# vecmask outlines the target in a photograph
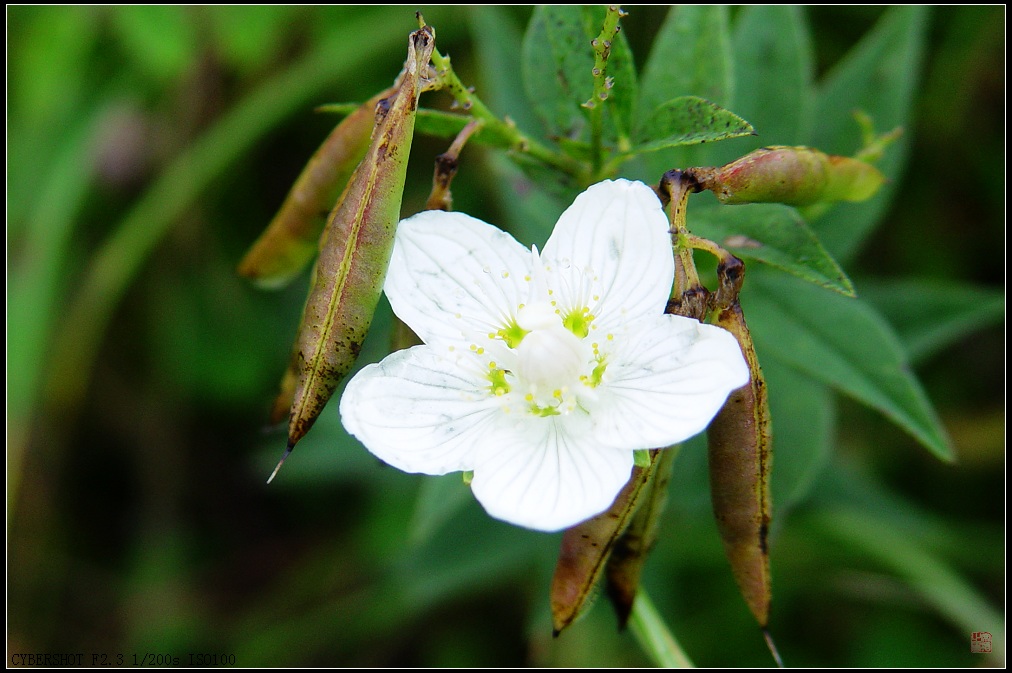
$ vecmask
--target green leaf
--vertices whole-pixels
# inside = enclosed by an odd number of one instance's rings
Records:
[[[562,186],[556,186],[558,173],[549,171],[539,164],[532,164],[525,173],[515,161],[500,153],[490,153],[487,157],[487,168],[489,176],[489,189],[504,220],[503,225],[515,238],[526,246],[535,244],[542,248],[550,235],[558,218],[567,206],[572,202],[579,190],[572,186],[566,189]],[[530,175],[539,175],[545,180],[553,180],[548,189],[535,177]],[[537,167],[541,167],[543,174],[537,174]],[[518,159],[523,155],[511,155],[513,159]]]
[[[870,115],[880,133],[898,126],[909,128],[911,107],[918,84],[927,26],[927,8],[915,6],[904,6],[889,9],[879,22],[845,58],[830,73],[821,84],[816,105],[815,123],[809,144],[828,153],[851,156],[862,144],[860,128],[853,117],[854,110],[861,110]],[[877,166],[889,181],[874,198],[862,203],[837,205],[813,225],[820,238],[835,256],[846,262],[854,253],[880,219],[890,201],[909,147],[909,132],[891,145]]]
[[[89,66],[101,32],[101,8],[84,6],[12,6],[8,7],[8,35],[7,224],[8,242],[16,239],[35,205],[40,185],[47,181],[49,173],[58,170],[59,158],[72,141],[71,131],[90,106],[99,105],[96,93],[110,94],[115,88],[111,81],[122,82],[121,75],[101,81]]]
[[[679,96],[690,95],[702,97],[722,106],[732,106],[734,83],[726,6],[682,5],[670,10],[655,39],[649,56],[644,66],[637,112],[638,121],[666,101]]]
[[[913,361],[921,361],[952,345],[964,337],[986,327],[1001,324],[1005,316],[1005,293],[999,290],[945,280],[906,279],[873,280],[868,278],[860,283],[861,297],[877,308],[893,326]]]
[[[945,562],[922,547],[904,528],[890,525],[879,513],[868,508],[836,508],[821,511],[808,520],[820,531],[830,534],[848,547],[862,552],[903,579],[922,596],[924,600],[965,634],[977,631],[986,631],[997,634],[1004,634],[1004,617],[971,585]],[[996,637],[994,659],[999,662],[1004,662],[1004,638]]]
[[[470,8],[468,15],[479,78],[479,94],[488,107],[501,115],[510,117],[520,129],[529,132],[538,128],[537,118],[528,99],[524,94],[524,81],[520,68],[516,67],[517,54],[523,43],[523,37],[510,12],[504,7],[493,5],[477,5]]]
[[[594,86],[593,71],[595,64],[591,41],[599,35],[605,15],[605,7],[553,6],[540,6],[535,9],[523,45],[522,63],[525,90],[535,110],[547,127],[552,137],[579,138],[586,125],[588,111],[581,106],[593,97]],[[606,69],[607,76],[613,78],[614,86],[610,91],[607,106],[609,122],[606,126],[606,137],[613,142],[619,133],[628,134],[636,90],[636,76],[632,53],[624,34],[619,32],[614,41]]]
[[[436,477],[425,477],[422,481],[415,507],[411,528],[411,543],[416,545],[426,542],[471,499],[470,489],[463,483],[460,472]]]
[[[833,393],[826,385],[784,364],[760,351],[758,355],[768,390],[773,433],[772,499],[775,519],[782,521],[785,511],[804,501],[816,482],[816,478],[826,467],[830,460],[834,437],[835,418]]]
[[[572,203],[576,196],[581,190],[571,177],[523,153],[517,152],[508,155],[514,164],[520,167],[533,183],[534,188],[541,191],[561,203]]]
[[[697,144],[754,134],[754,130],[750,124],[739,116],[704,99],[694,96],[683,96],[668,101],[657,108],[648,119],[639,132],[641,143],[633,149],[633,153],[644,153],[684,145]]]
[[[634,136],[640,137],[657,107],[674,98],[689,95],[702,97],[717,105],[727,108],[734,106],[734,79],[728,23],[728,11],[726,6],[707,6],[683,5],[672,8],[660,29],[644,67],[640,87],[640,97],[635,111]],[[645,164],[651,176],[658,175],[671,168],[706,165],[709,152],[694,148],[677,148],[646,158]]]
[[[360,10],[360,14],[342,32],[323,42],[288,69],[264,81],[175,157],[139,198],[91,260],[64,315],[63,328],[55,334],[51,365],[63,375],[53,379],[51,393],[58,402],[72,407],[80,402],[99,346],[115,308],[131,282],[141,270],[146,259],[180,216],[215,178],[221,175],[280,120],[332,85],[333,80],[357,71],[375,52],[401,43],[401,35],[374,28],[378,24],[373,13]]]
[[[113,104],[108,103],[96,109],[79,109],[80,118],[69,125],[64,142],[51,170],[32,192],[34,203],[25,221],[24,233],[16,252],[9,260],[7,303],[7,321],[16,329],[7,329],[7,417],[8,431],[7,454],[8,496],[13,503],[17,495],[31,421],[48,363],[47,351],[54,334],[59,328],[62,301],[68,290],[75,224],[94,178],[93,157],[110,120]]]
[[[853,286],[843,270],[829,254],[795,209],[777,204],[753,204],[738,206],[725,206],[692,210],[689,220],[692,233],[711,239],[742,259],[753,260],[778,268],[807,281],[851,297],[855,295]]]
[[[527,29],[522,47],[521,65],[524,79],[524,89],[536,112],[548,130],[549,136],[564,137],[576,137],[584,127],[586,120],[580,105],[592,96],[592,82],[593,56],[584,31],[582,10],[577,6],[539,6],[535,10]]]
[[[163,5],[152,5],[138,6],[124,5],[115,8],[111,15],[122,45],[130,59],[142,68],[147,76],[155,81],[168,82],[179,78],[197,59],[198,39],[196,24],[187,7]]]
[[[880,411],[944,461],[954,459],[950,442],[932,406],[910,368],[901,344],[886,322],[864,302],[829,292],[782,274],[756,272],[749,274],[746,290],[758,290],[747,295],[746,310],[757,346],[760,350]]]
[[[813,110],[813,54],[806,21],[802,10],[799,6],[757,5],[743,8],[734,23],[733,45],[735,84],[735,110],[753,124],[759,136],[717,146],[713,151],[721,158],[715,163],[723,164],[762,146],[775,145],[799,145],[806,140]]]
[[[284,37],[292,20],[293,6],[264,6],[211,5],[200,9],[208,14],[209,24],[214,33],[214,45],[224,60],[241,72],[251,73],[264,66],[278,52],[279,44]]]

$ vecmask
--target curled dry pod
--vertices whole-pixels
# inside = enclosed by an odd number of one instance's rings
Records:
[[[400,209],[419,95],[427,83],[424,78],[434,46],[434,37],[430,26],[411,33],[405,70],[395,95],[378,103],[376,123],[367,153],[355,171],[329,218],[320,242],[320,253],[312,289],[308,298],[296,343],[294,364],[298,377],[290,412],[288,445],[284,458],[308,431],[343,377],[351,369],[367,333],[381,292],[392,250]]]
[[[378,102],[394,94],[397,87],[391,87],[365,102],[338,124],[311,158],[292,187],[279,210],[266,229],[250,248],[238,266],[238,273],[265,288],[277,288],[283,286],[302,270],[317,250],[321,233],[327,220],[326,215],[368,148]]]
[[[667,487],[679,448],[675,446],[661,451],[652,451],[651,470],[636,508],[628,525],[615,542],[606,563],[606,591],[618,618],[620,630],[626,626],[633,607],[644,565],[656,538],[659,521],[667,498]],[[691,262],[691,250],[686,258],[676,254],[676,283],[664,313],[703,320],[709,300],[709,292],[694,278],[686,275],[686,261]],[[675,232],[685,232],[685,212],[688,196],[695,187],[692,181],[684,181],[682,173],[676,169],[665,174],[659,186],[661,200],[670,202],[671,230]]]
[[[612,506],[604,512],[574,527],[567,529],[563,535],[560,553],[552,580],[550,595],[554,635],[558,634],[579,616],[594,593],[595,587],[615,544],[633,516],[644,487],[648,480],[657,461],[657,450],[652,450],[650,467],[634,467],[630,480],[620,492]]]
[[[774,146],[756,150],[735,161],[716,169],[694,169],[694,174],[702,188],[712,190],[723,204],[735,204],[773,202],[797,206],[804,206],[822,202],[843,201],[861,201],[871,197],[886,180],[881,172],[869,163],[848,157],[831,156],[813,148]]]
[[[768,620],[771,592],[767,537],[771,515],[769,484],[771,460],[771,431],[766,387],[737,295],[742,283],[744,266],[740,260],[730,255],[718,265],[719,286],[713,322],[731,332],[737,339],[750,369],[751,378],[748,384],[732,392],[722,409],[707,429],[711,496],[717,526],[736,580],[745,600],[761,627],[765,628]]]
[[[615,544],[606,565],[606,590],[617,616],[620,629],[625,627],[629,619],[640,582],[642,571],[649,553],[656,541],[658,526],[667,498],[667,489],[673,465],[678,452],[677,446],[656,453],[652,463],[653,472],[646,486],[630,523]]]

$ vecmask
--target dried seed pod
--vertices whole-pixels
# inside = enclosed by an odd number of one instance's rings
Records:
[[[397,87],[391,87],[365,102],[339,123],[313,155],[292,187],[279,210],[266,229],[250,248],[238,266],[238,273],[265,288],[281,288],[302,270],[318,249],[320,236],[327,220],[326,215],[369,147],[377,103],[395,93]]]
[[[290,418],[290,412],[294,401],[296,388],[299,381],[299,343],[297,339],[293,345],[293,349],[286,369],[279,386],[279,391],[272,404],[268,421],[268,426],[273,427]],[[317,272],[315,263],[310,275],[311,281],[309,294],[311,295]],[[305,315],[308,302],[308,295],[302,311],[303,320]]]
[[[720,168],[704,168],[687,170],[699,181],[701,188],[713,191],[723,204],[735,204],[774,202],[797,206],[805,206],[823,202],[842,201],[861,201],[871,197],[886,180],[881,172],[870,164],[854,158],[828,155],[818,150],[805,147],[772,146],[756,150]]]
[[[411,33],[405,70],[395,95],[377,104],[377,120],[367,153],[355,171],[329,218],[320,242],[320,251],[314,283],[307,301],[296,345],[298,379],[290,412],[288,447],[278,467],[313,424],[341,380],[352,367],[367,333],[381,293],[393,245],[400,209],[419,94],[425,88],[429,62],[434,46],[434,36],[430,26]]]
[[[713,323],[730,331],[738,341],[751,373],[750,382],[732,393],[707,430],[711,496],[718,529],[735,578],[746,602],[763,629],[768,621],[771,591],[767,537],[771,515],[770,487],[771,447],[771,430],[766,387],[737,295],[743,280],[744,265],[735,257],[728,255],[718,263],[719,286],[716,296]]]
[[[651,466],[646,468],[634,467],[629,481],[619,494],[611,507],[603,513],[565,531],[551,586],[550,596],[554,635],[558,634],[579,616],[594,593],[594,589],[615,544],[631,519],[646,483],[657,460],[657,449],[651,452]]]
[[[633,607],[643,567],[656,538],[657,528],[667,497],[667,487],[678,450],[677,446],[660,451],[652,451],[651,471],[643,494],[629,524],[614,545],[606,566],[606,590],[618,618],[620,629],[625,627]],[[671,297],[664,312],[703,321],[710,299],[709,291],[699,283],[690,248],[679,243],[675,249],[675,281]],[[657,189],[660,200],[669,204],[671,231],[676,240],[690,238],[685,223],[686,207],[689,194],[697,190],[695,180],[676,169],[665,173]]]
[[[425,207],[426,210],[433,210],[452,211],[452,204],[451,183],[457,172],[460,152],[473,133],[481,127],[482,122],[472,118],[458,134],[446,152],[436,157],[432,188]]]
[[[615,544],[606,565],[606,590],[618,618],[620,629],[624,629],[628,621],[639,586],[641,574],[648,555],[656,540],[658,526],[667,498],[667,489],[678,448],[672,447],[658,452],[652,463],[653,472],[630,523]]]

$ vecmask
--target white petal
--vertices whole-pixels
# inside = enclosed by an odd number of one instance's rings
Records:
[[[384,288],[394,311],[426,344],[459,342],[462,338],[471,339],[475,333],[486,334],[502,328],[520,303],[526,300],[528,282],[525,278],[531,269],[531,253],[508,234],[486,223],[461,213],[425,211],[399,223],[391,262]]]
[[[489,515],[514,524],[542,531],[557,531],[577,524],[606,510],[629,479],[633,463],[632,453],[603,447],[591,435],[581,432],[573,433],[559,417],[527,419],[526,431],[506,432],[495,438],[489,438],[474,472],[472,490]]]
[[[730,392],[748,383],[750,377],[747,365],[736,340],[731,333],[721,328],[678,316],[661,315],[630,324],[621,335],[616,335],[600,389],[600,397],[592,415],[597,439],[605,444],[624,449],[659,448],[683,441],[703,431],[723,405]]]
[[[379,363],[366,366],[349,383],[341,399],[340,411],[344,427],[365,445],[367,449],[382,460],[406,472],[437,475],[473,469],[476,449],[491,431],[502,413],[489,391],[490,382],[450,353],[428,346],[418,346],[389,355]],[[470,354],[462,354],[460,358],[467,359]]]
[[[544,261],[553,265],[552,272],[561,300],[588,306],[597,319],[596,326],[605,333],[630,320],[663,312],[673,283],[674,266],[668,220],[654,191],[641,182],[617,180],[595,184],[582,193],[562,215],[542,254]],[[577,305],[562,308],[582,308]]]

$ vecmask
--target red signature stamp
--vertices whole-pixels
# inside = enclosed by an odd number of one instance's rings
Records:
[[[992,649],[992,634],[988,632],[974,632],[971,634],[970,647],[971,653],[991,653]]]

